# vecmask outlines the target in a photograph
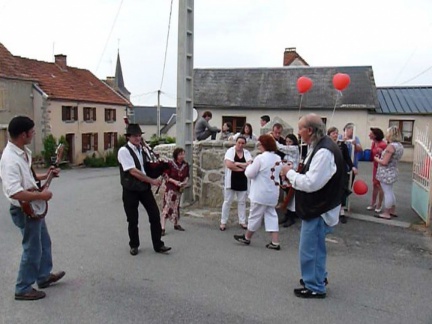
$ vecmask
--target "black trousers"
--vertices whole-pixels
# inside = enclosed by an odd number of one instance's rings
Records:
[[[139,213],[138,211],[139,203],[141,202],[147,212],[150,224],[151,236],[154,250],[157,251],[165,244],[161,239],[161,233],[160,212],[151,190],[141,191],[131,191],[124,189],[122,196],[124,208],[126,214],[128,225],[128,231],[130,240],[129,244],[131,248],[139,247],[140,243],[139,237],[138,220]]]

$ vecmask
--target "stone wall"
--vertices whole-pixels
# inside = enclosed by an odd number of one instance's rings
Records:
[[[217,208],[221,208],[224,198],[223,194],[224,182],[224,157],[227,149],[235,145],[235,143],[230,141],[198,141],[193,143],[193,162],[194,164],[192,172],[193,178],[193,186],[195,205],[199,207]],[[155,147],[154,151],[160,154],[162,157],[170,159],[175,148],[175,144],[163,144]],[[247,143],[244,148],[250,151],[253,157],[257,155],[256,143]],[[164,188],[161,188],[160,193],[162,193]]]

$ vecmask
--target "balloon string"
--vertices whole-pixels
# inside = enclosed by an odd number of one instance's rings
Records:
[[[342,92],[338,90],[337,93],[337,94],[336,98],[335,103],[332,114],[330,121],[330,124],[328,125],[332,125],[333,119],[335,112],[339,96],[339,95],[342,96]]]
[[[302,105],[303,94],[301,94],[300,97],[301,98],[299,108],[298,115],[298,119],[300,119],[300,113]]]

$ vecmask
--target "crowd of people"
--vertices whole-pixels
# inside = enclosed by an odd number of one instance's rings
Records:
[[[301,220],[299,255],[301,272],[300,287],[293,290],[296,297],[305,298],[325,298],[327,281],[325,236],[340,222],[345,223],[344,209],[355,176],[358,172],[358,154],[363,149],[358,138],[354,133],[354,124],[348,122],[341,135],[336,127],[326,128],[321,118],[314,114],[304,115],[298,122],[298,139],[293,133],[283,137],[283,125],[274,122],[269,132],[258,137],[253,132],[251,124],[245,123],[240,132],[234,134],[231,123],[225,122],[221,129],[209,124],[213,114],[207,110],[196,123],[195,132],[197,140],[216,139],[217,133],[221,132],[220,139],[235,141],[234,145],[226,151],[224,158],[225,173],[224,184],[224,199],[221,209],[220,231],[226,231],[231,206],[236,196],[238,221],[239,225],[246,232],[234,235],[234,240],[249,246],[254,234],[264,221],[265,230],[271,236],[266,248],[277,251],[281,249],[279,238],[279,224],[288,227],[295,223],[296,217]],[[46,297],[44,292],[33,288],[35,282],[41,290],[64,278],[65,271],[52,273],[51,240],[43,217],[37,218],[23,208],[25,202],[50,201],[52,194],[46,186],[38,187],[38,181],[47,179],[49,171],[59,175],[59,168],[51,167],[46,174],[36,174],[32,169],[31,151],[25,146],[31,143],[35,133],[33,121],[29,117],[19,116],[13,118],[8,125],[9,141],[0,159],[0,173],[4,193],[10,202],[10,213],[13,221],[23,235],[22,246],[23,250],[15,291],[15,300],[36,300]],[[182,192],[189,186],[190,172],[183,148],[175,148],[171,159],[162,163],[154,175],[148,168],[151,164],[148,158],[153,152],[144,142],[139,124],[128,124],[126,132],[127,143],[118,150],[118,157],[123,204],[128,228],[130,255],[137,256],[140,244],[138,225],[139,221],[138,209],[140,202],[147,211],[153,248],[156,253],[167,253],[172,249],[160,239],[165,235],[167,219],[173,223],[174,231],[186,231],[180,224],[180,204]],[[385,133],[375,126],[370,129],[371,148],[374,165],[372,182],[373,186],[372,201],[366,210],[373,210],[378,218],[389,219],[396,216],[396,202],[393,187],[398,178],[397,164],[404,153],[399,128],[392,126]],[[151,187],[158,188],[165,182],[161,214]],[[258,154],[254,159],[245,146],[249,142],[255,142]],[[261,128],[270,122],[270,116],[265,115],[260,118]],[[283,220],[279,220],[277,208],[282,209],[285,216]],[[250,205],[248,214],[246,208],[248,198]]]

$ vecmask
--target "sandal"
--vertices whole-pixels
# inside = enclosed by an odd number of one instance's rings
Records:
[[[226,226],[224,224],[220,224],[219,228],[221,232],[222,231],[225,231],[226,230]]]

